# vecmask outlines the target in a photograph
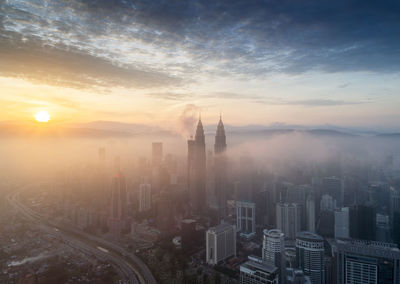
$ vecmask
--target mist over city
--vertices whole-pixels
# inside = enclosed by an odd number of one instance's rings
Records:
[[[209,284],[400,284],[400,4],[396,1],[116,1],[4,0],[0,5],[0,283],[21,284],[85,283],[114,284],[142,283]]]

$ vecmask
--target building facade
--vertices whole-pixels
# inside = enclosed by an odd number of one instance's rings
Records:
[[[119,237],[120,234],[125,224],[126,219],[127,201],[127,195],[125,179],[121,172],[117,173],[119,174],[115,174],[112,180],[111,193],[111,198],[110,215],[108,221],[108,226],[110,230],[114,236]]]
[[[227,212],[226,206],[227,196],[227,163],[226,150],[227,146],[224,126],[221,117],[220,118],[215,136],[214,153],[214,186],[218,210],[218,215],[219,221],[223,220],[226,216]]]
[[[273,263],[277,267],[278,267],[281,278],[279,282],[283,283],[285,279],[286,263],[285,255],[285,251],[284,234],[280,230],[276,229],[270,230],[263,230],[263,238],[262,259],[263,261]]]
[[[277,203],[276,208],[276,224],[278,229],[284,233],[286,238],[294,240],[297,234],[301,229],[301,207],[296,203]]]
[[[305,275],[310,277],[312,284],[324,284],[325,282],[324,252],[324,242],[322,237],[314,233],[305,231],[306,232],[298,232],[296,239],[296,266],[303,271]]]
[[[215,265],[224,260],[232,256],[236,256],[236,231],[234,226],[227,224],[222,224],[217,226],[209,228],[206,233],[206,262],[211,265]]]
[[[270,263],[264,262],[260,259],[253,257],[251,259],[240,266],[240,284],[276,284],[280,283],[279,280],[279,271],[277,267]]]
[[[147,211],[151,209],[151,184],[140,184],[139,187],[139,212],[142,212]]]
[[[236,201],[236,211],[237,225],[237,229],[243,237],[251,237],[255,235],[255,217],[256,219],[255,212],[255,203],[247,201]]]
[[[359,240],[330,240],[330,245],[334,254],[334,258],[336,261],[336,271],[337,273],[335,281],[337,283],[341,283],[348,284],[352,283],[381,284],[400,283],[400,251],[395,244],[371,241]]]
[[[188,188],[190,197],[190,201],[191,207],[193,212],[197,213],[201,213],[205,212],[207,206],[206,205],[206,159],[205,140],[204,131],[201,119],[199,120],[196,131],[195,138],[188,140]]]
[[[345,239],[350,237],[349,228],[349,209],[350,208],[346,207],[335,211],[334,214],[335,223],[334,232],[335,238],[343,238]]]

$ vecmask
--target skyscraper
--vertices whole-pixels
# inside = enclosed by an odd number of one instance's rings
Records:
[[[237,227],[238,231],[240,231],[242,236],[247,237],[251,237],[255,235],[255,205],[253,202],[245,201],[236,201],[236,207]]]
[[[325,280],[324,255],[324,243],[322,237],[314,233],[305,231],[306,232],[298,232],[296,239],[296,261],[297,267],[303,270],[305,275],[310,276],[312,284],[323,284]]]
[[[375,208],[370,206],[364,205],[355,205],[350,207],[349,216],[350,237],[354,239],[371,240],[375,240],[376,234],[376,213]]]
[[[314,196],[313,194],[309,194],[307,197],[306,202],[306,220],[307,230],[311,232],[315,232],[315,222],[316,224],[315,215],[315,201]]]
[[[330,240],[329,242],[336,261],[337,273],[335,283],[340,283],[347,284],[354,283],[383,284],[400,283],[400,251],[395,244],[371,241],[356,240],[352,240]]]
[[[151,209],[151,184],[145,183],[139,185],[139,212],[142,212],[147,211]]]
[[[117,238],[120,234],[122,229],[125,224],[126,218],[127,196],[125,179],[121,172],[114,175],[112,180],[111,197],[111,206],[110,215],[108,223],[110,230]]]
[[[285,238],[294,240],[296,236],[297,232],[301,231],[301,209],[299,205],[295,203],[277,203],[276,208],[276,218],[277,228],[281,230],[285,234]]]
[[[190,201],[191,207],[194,212],[199,213],[204,212],[206,208],[206,161],[205,140],[204,131],[201,119],[199,119],[194,140],[192,139],[188,140],[188,188],[190,197]]]
[[[280,283],[285,283],[285,274],[286,268],[285,252],[284,235],[279,229],[266,230],[266,228],[263,232],[263,239],[262,258],[264,262],[268,262],[272,263],[279,268],[281,278]]]
[[[206,261],[208,264],[215,265],[219,262],[228,258],[232,256],[236,255],[236,234],[235,227],[231,225],[227,224],[221,224],[214,227],[209,228],[206,233]]]
[[[349,209],[350,208],[346,207],[335,211],[334,214],[334,232],[335,238],[349,238],[350,234],[349,233]]]
[[[219,215],[220,220],[224,219],[226,215],[226,198],[227,200],[226,191],[227,182],[226,161],[226,147],[227,147],[224,127],[221,116],[220,118],[215,136],[214,153],[215,181],[214,185]]]

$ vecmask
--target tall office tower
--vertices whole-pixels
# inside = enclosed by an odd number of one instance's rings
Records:
[[[226,217],[226,208],[227,194],[226,190],[227,184],[227,174],[226,170],[227,166],[226,155],[226,147],[227,147],[224,127],[221,116],[220,118],[215,136],[214,153],[215,180],[214,184],[219,215],[220,222]]]
[[[376,234],[376,215],[375,208],[369,206],[363,205],[355,205],[349,208],[349,217],[350,237],[354,239],[371,240],[375,240]]]
[[[336,200],[331,196],[327,194],[325,194],[321,197],[320,206],[320,211],[334,211],[336,207]]]
[[[284,235],[279,229],[266,230],[266,228],[263,232],[263,238],[262,259],[263,261],[272,263],[279,268],[280,278],[280,283],[285,283],[286,267],[285,252]]]
[[[346,239],[350,237],[349,229],[349,209],[350,208],[347,207],[336,210],[334,213],[334,234],[335,238],[342,238]]]
[[[284,234],[286,238],[294,240],[296,238],[296,234],[301,230],[301,209],[299,205],[295,203],[277,203],[276,208],[276,216],[277,228],[281,230]]]
[[[324,242],[322,237],[314,233],[304,231],[306,232],[298,232],[296,239],[296,261],[297,267],[303,270],[305,275],[309,276],[311,280],[312,284],[321,284],[325,283],[324,251]]]
[[[315,225],[316,221],[315,214],[315,199],[313,194],[309,194],[307,197],[306,202],[306,224],[307,230],[311,232],[315,232]]]
[[[99,153],[99,161],[102,163],[106,162],[105,161],[105,149],[104,147],[100,147],[99,150],[98,155]]]
[[[355,240],[329,240],[330,245],[336,261],[336,278],[334,283],[352,284],[353,283],[383,284],[400,283],[400,251],[395,244],[371,241]]]
[[[139,185],[139,212],[142,212],[147,211],[151,209],[151,184],[144,183]]]
[[[391,219],[393,219],[393,216],[394,212],[400,212],[400,189],[394,187],[390,187],[390,207]]]
[[[163,144],[160,142],[153,142],[152,145],[152,167],[157,167],[161,165],[163,157]]]
[[[237,225],[237,229],[243,237],[248,238],[249,238],[255,235],[255,205],[253,202],[245,201],[236,201],[236,211]]]
[[[234,226],[227,224],[221,224],[214,227],[209,228],[206,233],[206,262],[211,265],[215,265],[219,262],[236,255],[236,231]]]
[[[257,210],[256,215],[256,224],[261,226],[263,227],[270,226],[274,225],[275,221],[275,210],[272,198],[272,196],[271,192],[267,190],[266,186],[264,184],[264,190],[261,191],[255,194],[255,202]]]
[[[342,180],[336,177],[324,177],[322,183],[322,189],[323,193],[328,194],[333,197],[339,207],[343,206],[344,187],[343,186]]]
[[[121,172],[114,176],[112,181],[111,198],[111,208],[108,223],[110,230],[114,235],[118,237],[120,235],[121,231],[125,224],[126,218],[127,196],[125,179]]]
[[[276,284],[280,283],[279,280],[279,269],[272,264],[273,263],[263,262],[262,260],[255,257],[249,257],[249,260],[240,266],[240,284]]]
[[[192,203],[192,200],[196,197],[194,196],[195,190],[195,142],[192,136],[187,142],[188,142],[187,166],[187,182],[189,195],[190,199],[190,203]]]
[[[376,241],[385,242],[386,242],[390,241],[390,226],[389,215],[380,214],[376,214]]]
[[[190,201],[193,211],[197,213],[201,213],[205,211],[206,207],[206,161],[205,140],[204,131],[201,119],[199,120],[196,131],[195,139],[193,141],[192,139],[188,140],[188,186],[190,197]]]
[[[390,187],[390,219],[391,223],[392,233],[393,242],[394,242],[400,246],[400,189],[394,187]]]

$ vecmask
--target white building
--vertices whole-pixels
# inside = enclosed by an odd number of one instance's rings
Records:
[[[222,224],[217,226],[209,228],[206,233],[206,262],[211,265],[215,265],[219,262],[236,255],[236,231],[234,226],[227,224]]]
[[[287,239],[295,239],[296,235],[301,229],[301,209],[299,205],[295,203],[277,203],[276,208],[276,212],[277,228],[282,231]]]
[[[335,238],[349,238],[349,209],[350,208],[346,207],[335,211],[334,214],[335,221],[334,230]]]
[[[263,262],[262,260],[255,257],[248,258],[251,259],[240,266],[240,284],[276,284],[280,283],[279,280],[279,269],[272,264],[267,262]]]
[[[270,230],[263,230],[263,237],[262,260],[265,262],[269,262],[273,264],[278,267],[281,277],[281,283],[284,282],[285,273],[286,269],[285,251],[284,234],[280,230],[276,229]]]
[[[236,209],[237,225],[237,229],[243,237],[251,237],[255,235],[255,229],[256,231],[255,224],[255,203],[247,201],[236,201]]]
[[[296,242],[296,255],[297,267],[302,270],[303,270],[305,275],[310,277],[312,284],[324,284],[325,282],[324,252],[324,241],[322,237],[314,233],[305,231],[297,233]]]
[[[151,209],[151,184],[140,184],[139,189],[139,212],[142,212],[147,211]]]

